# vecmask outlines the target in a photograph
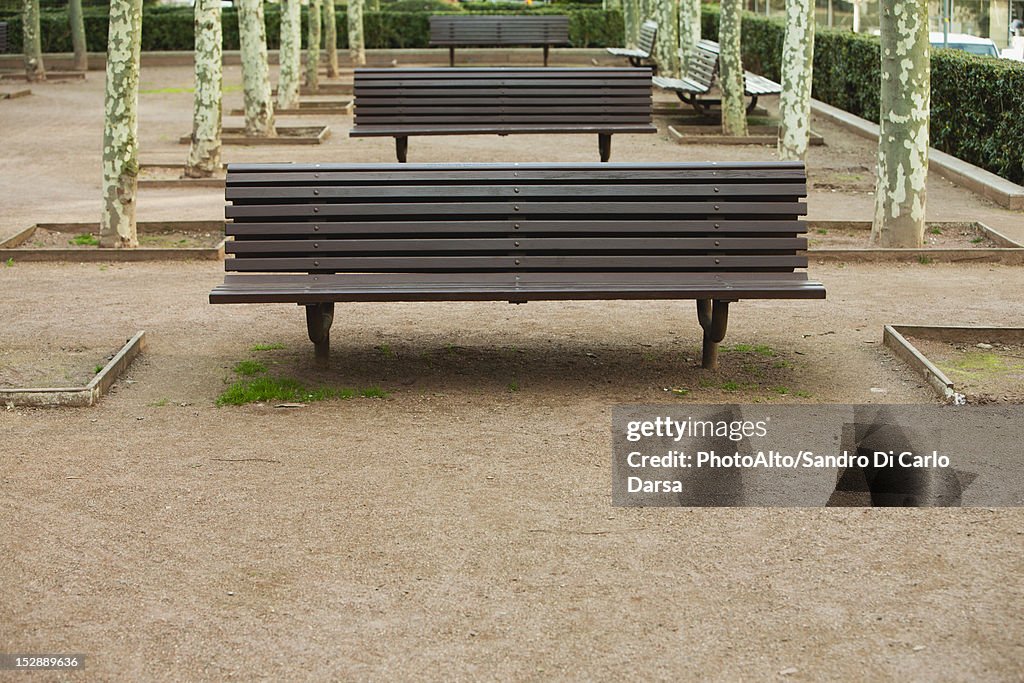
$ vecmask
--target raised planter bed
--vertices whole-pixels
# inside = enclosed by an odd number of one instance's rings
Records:
[[[211,178],[188,178],[183,175],[184,168],[182,164],[145,164],[140,164],[138,183],[140,188],[158,189],[163,188],[182,188],[186,187],[203,188],[214,188],[223,189],[225,185],[225,174],[223,168]]]
[[[15,263],[26,261],[105,262],[124,262],[154,260],[222,260],[224,256],[223,222],[218,221],[154,221],[138,223],[140,247],[133,249],[111,249],[96,247],[94,239],[100,227],[95,223],[40,223],[29,227],[0,242],[0,262],[11,260]]]
[[[0,405],[43,407],[84,407],[94,405],[110,388],[116,380],[146,346],[145,331],[140,331],[130,339],[114,354],[109,358],[104,366],[95,373],[89,382],[81,386],[29,387],[25,388],[0,386]]]
[[[897,325],[886,325],[883,330],[883,343],[926,380],[940,398],[955,404],[1004,402],[1009,403],[1024,403],[1024,328]]]
[[[0,92],[0,100],[13,99],[19,98],[31,95],[32,91],[29,89],[21,89],[8,92]]]
[[[778,140],[778,125],[754,125],[748,126],[749,136],[729,136],[721,135],[721,125],[670,125],[667,130],[677,144],[717,144],[740,145],[776,145]],[[821,135],[811,131],[809,144],[813,146],[824,145],[824,140]]]
[[[915,262],[922,264],[983,262],[1016,265],[1024,264],[1024,246],[981,222],[930,222],[926,224],[925,238],[926,246],[919,249],[869,247],[871,221],[808,221],[809,258],[819,263],[830,262]]]
[[[289,109],[274,108],[274,116],[299,116],[322,115],[347,115],[351,113],[353,105],[351,98],[342,100],[316,100],[299,102],[299,108]],[[244,109],[232,109],[229,115],[240,116],[244,115]]]
[[[223,127],[222,132],[222,144],[227,145],[312,145],[321,144],[331,135],[329,126],[323,126],[302,126],[294,127],[276,126],[277,136],[272,138],[246,136],[244,127]],[[186,135],[179,138],[179,144],[191,144],[191,135]]]
[[[46,82],[53,81],[84,80],[86,77],[86,73],[81,71],[46,71]],[[23,72],[4,72],[0,74],[0,81],[5,81],[28,82],[28,76]]]

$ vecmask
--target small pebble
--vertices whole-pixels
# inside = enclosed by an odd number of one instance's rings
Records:
[[[984,343],[979,343],[975,346],[980,349],[992,349],[993,345],[992,344]]]
[[[798,669],[795,667],[788,667],[778,671],[779,675],[784,676],[788,676],[797,673]]]

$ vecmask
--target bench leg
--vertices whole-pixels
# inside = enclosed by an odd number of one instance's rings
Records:
[[[698,320],[703,330],[702,369],[717,369],[718,345],[724,338],[727,330],[729,301],[704,299],[700,299],[696,301]]]
[[[544,45],[543,50],[543,65],[547,68],[549,61],[549,45]]]
[[[449,50],[449,66],[454,68],[455,58],[455,47],[450,45]]]
[[[599,144],[600,160],[603,162],[609,162],[611,151],[611,141],[612,135],[610,134],[601,133],[599,136]]]
[[[396,148],[396,154],[398,162],[402,163],[406,163],[407,159],[408,141],[408,136],[395,136]]]
[[[746,113],[749,114],[753,113],[757,103],[758,99],[758,95],[752,95],[751,100],[749,104],[746,109]]]
[[[326,364],[329,357],[329,333],[333,321],[334,307],[334,302],[305,305],[308,336],[315,346],[315,356],[318,364]]]

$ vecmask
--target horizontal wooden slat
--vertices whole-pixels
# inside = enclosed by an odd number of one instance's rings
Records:
[[[264,254],[350,254],[390,253],[412,255],[431,253],[478,253],[501,252],[531,253],[548,252],[568,252],[579,254],[613,253],[627,255],[642,252],[649,255],[664,252],[679,252],[736,253],[758,251],[793,251],[806,249],[806,238],[761,238],[755,243],[749,238],[608,238],[555,238],[521,237],[496,239],[446,239],[442,238],[418,239],[348,239],[229,241],[225,245],[227,253],[241,255]]]
[[[503,198],[524,200],[528,198],[567,199],[590,197],[602,198],[621,197],[636,201],[655,198],[769,197],[794,201],[806,194],[806,186],[801,183],[781,184],[767,183],[724,184],[698,183],[649,184],[627,183],[614,185],[548,184],[537,185],[522,183],[511,185],[445,185],[442,198],[435,186],[336,186],[330,187],[277,186],[270,189],[263,187],[227,187],[225,194],[227,200],[255,200],[259,203],[269,203],[282,199],[320,201],[331,199],[354,199],[389,198],[403,202],[411,202],[417,198],[435,201],[442,199],[449,201],[459,199],[494,199]]]
[[[808,281],[805,273],[747,274],[622,272],[618,273],[492,273],[459,273],[308,275],[226,275],[224,283],[210,293],[211,303],[313,303],[323,301],[488,301],[640,299],[760,298],[822,299],[826,290],[818,283]]]
[[[599,216],[589,216],[580,220],[491,220],[439,221],[425,220],[398,222],[388,220],[355,222],[230,222],[226,224],[226,235],[247,239],[280,236],[323,236],[442,235],[464,234],[477,235],[542,234],[556,236],[571,234],[622,235],[722,235],[743,234],[759,239],[763,236],[804,234],[808,228],[805,222],[793,219],[722,220],[716,221],[656,220],[632,221],[628,219],[606,220]]]
[[[735,255],[609,256],[575,255],[556,256],[524,254],[520,255],[456,256],[290,257],[268,258],[233,258],[225,261],[225,270],[237,272],[286,272],[323,270],[337,272],[353,272],[479,271],[496,270],[518,271],[541,270],[567,271],[574,270],[662,270],[685,271],[705,270],[724,271],[744,269],[762,271],[783,270],[807,267],[807,258],[802,256],[763,254],[757,255]]]

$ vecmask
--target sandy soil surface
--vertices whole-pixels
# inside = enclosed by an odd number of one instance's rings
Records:
[[[0,347],[22,348],[41,338],[53,347],[98,348],[146,328],[150,348],[94,410],[0,410],[0,652],[86,652],[90,677],[98,680],[353,679],[643,679],[786,680],[1020,680],[1024,672],[1024,515],[1013,509],[612,509],[608,455],[611,406],[623,402],[935,402],[925,383],[880,345],[883,323],[1021,325],[1024,269],[994,265],[813,265],[810,272],[830,289],[826,302],[746,301],[735,305],[719,373],[698,368],[699,334],[691,302],[372,304],[338,306],[329,369],[316,370],[298,306],[209,306],[206,294],[223,276],[218,262],[109,264],[17,263],[0,271],[4,301]],[[39,221],[87,221],[98,214],[102,78],[91,73],[88,82],[40,86],[32,97],[3,104],[0,121],[5,132],[1,232]],[[264,358],[273,372],[343,386],[381,386],[389,398],[321,402],[296,409],[213,406],[239,360]],[[410,160],[596,160],[596,139],[520,136],[413,139]],[[329,118],[334,134],[321,148],[226,148],[226,161],[390,161],[393,141],[346,138],[347,116]],[[141,97],[142,161],[182,160],[176,137],[188,132],[190,94],[158,91]],[[677,147],[663,134],[614,138],[613,160],[766,159],[775,156],[770,147]],[[931,220],[978,220],[1024,238],[1020,217],[931,176]],[[224,214],[221,190],[144,190],[139,197],[139,219],[217,219]],[[863,141],[816,121],[830,146],[811,150],[811,175],[871,167],[874,151]],[[870,219],[871,191],[837,186],[810,194],[812,219]],[[144,70],[144,90],[188,88],[189,68]],[[256,353],[256,344],[282,344],[284,349]],[[227,84],[238,84],[238,68],[226,69]],[[241,106],[233,89],[224,108]]]
[[[1004,344],[980,339],[976,344],[957,343],[918,339],[911,336],[907,339],[950,378],[958,392],[964,393],[970,402],[978,403],[993,402],[1024,402],[1024,344]]]
[[[986,234],[975,226],[966,224],[962,226],[931,226],[926,228],[924,239],[924,248],[954,249],[993,248],[999,247]],[[811,249],[867,248],[871,246],[870,240],[871,234],[870,229],[819,227],[808,231],[808,244]]]
[[[169,230],[151,231],[139,233],[138,238],[140,246],[154,248],[177,248],[214,247],[223,240],[223,234],[188,232]],[[15,248],[37,249],[41,248],[82,249],[94,249],[98,245],[92,241],[98,239],[98,232],[88,233],[74,233],[43,228],[36,228],[30,238]]]

